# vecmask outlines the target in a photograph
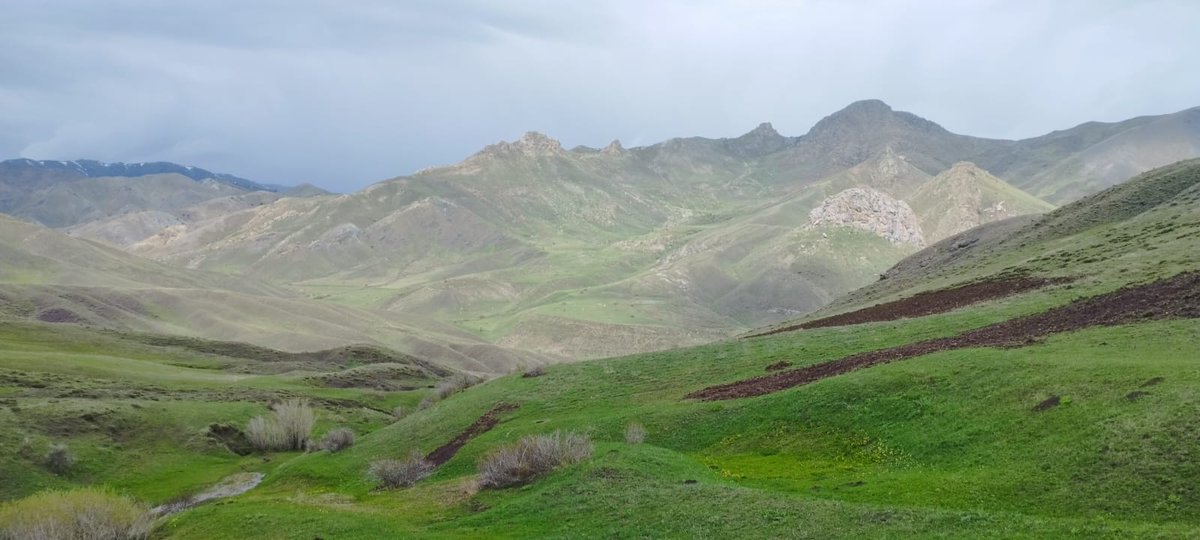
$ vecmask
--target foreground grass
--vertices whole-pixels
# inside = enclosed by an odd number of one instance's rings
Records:
[[[738,534],[761,537],[894,536],[1005,537],[1190,536],[1200,531],[1200,495],[1194,488],[1200,469],[1191,457],[1200,427],[1197,358],[1200,321],[1168,321],[1059,335],[1027,348],[952,351],[869,369],[768,396],[722,403],[687,402],[679,398],[697,387],[758,373],[770,362],[786,358],[800,365],[976,326],[1055,302],[1053,291],[992,304],[983,309],[859,328],[823,330],[553,368],[535,380],[510,377],[488,383],[373,433],[345,453],[302,455],[281,465],[260,488],[239,498],[174,517],[164,530],[182,538],[234,538],[246,531],[226,525],[250,520],[257,531],[339,538],[366,538],[382,535],[510,537],[694,537]],[[477,493],[470,482],[476,460],[490,449],[525,435],[557,429],[583,430],[600,442],[595,459],[523,488]],[[377,493],[363,475],[368,460],[440,445],[500,400],[521,403],[498,427],[467,444],[459,454],[417,489]],[[650,432],[645,445],[622,444],[625,424],[642,422]],[[1063,404],[1039,414],[1032,408],[1054,394]]]
[[[242,427],[254,415],[263,414],[272,400],[293,397],[311,400],[320,410],[316,436],[336,426],[348,426],[362,433],[394,421],[387,413],[400,404],[413,408],[423,391],[385,393],[367,389],[322,387],[310,380],[311,372],[275,373],[277,366],[245,358],[223,356],[179,347],[152,346],[123,335],[72,327],[0,322],[0,480],[0,500],[16,499],[44,489],[97,484],[109,485],[124,494],[155,504],[204,489],[229,474],[242,471],[269,471],[282,462],[285,456],[238,456],[207,435],[209,425],[227,423]],[[41,462],[48,446],[55,443],[66,443],[77,463],[65,474],[52,474]]]

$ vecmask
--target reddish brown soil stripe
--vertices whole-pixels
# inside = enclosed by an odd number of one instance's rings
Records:
[[[1014,277],[991,279],[954,287],[919,293],[908,298],[871,306],[855,311],[779,328],[749,336],[754,337],[766,336],[803,329],[853,325],[925,316],[949,311],[979,302],[1000,298],[1051,285],[1071,281],[1065,278]]]
[[[472,439],[492,429],[500,420],[500,414],[517,409],[519,405],[508,403],[500,403],[483,415],[451,441],[436,449],[426,456],[426,460],[436,466],[440,466],[448,461],[465,445]]]
[[[1136,321],[1175,318],[1200,318],[1200,272],[1192,271],[1146,285],[1129,286],[1113,292],[1082,300],[1040,314],[1018,318],[963,333],[957,336],[924,341],[892,348],[858,354],[833,361],[702,389],[685,397],[704,400],[734,399],[767,394],[856,370],[945,350],[975,347],[1023,345],[1043,336],[1095,326],[1112,326]]]

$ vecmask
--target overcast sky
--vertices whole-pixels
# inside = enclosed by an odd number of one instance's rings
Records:
[[[616,137],[631,147],[678,136],[736,136],[767,120],[785,135],[802,135],[815,121],[857,99],[878,98],[965,134],[1006,138],[1029,137],[1080,123],[1170,112],[1200,105],[1200,1],[1013,0],[883,1],[476,1],[0,0],[0,158],[93,159],[108,161],[175,161],[267,182],[293,184],[309,182],[340,192],[437,164],[455,163],[485,145],[537,129],[571,145],[603,146]]]

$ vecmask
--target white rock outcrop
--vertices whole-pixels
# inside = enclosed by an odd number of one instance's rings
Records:
[[[845,190],[826,199],[817,207],[810,212],[810,225],[814,227],[821,226],[841,226],[857,228],[879,235],[894,244],[907,244],[924,248],[925,243],[917,216],[907,204],[888,195],[872,189],[858,187]]]

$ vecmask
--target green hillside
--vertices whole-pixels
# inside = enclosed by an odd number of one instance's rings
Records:
[[[1187,162],[1157,170],[1040,218],[1023,218],[963,233],[908,258],[877,284],[832,305],[827,314],[970,284],[1022,279],[1051,279],[1021,292],[947,304],[913,318],[778,333],[683,349],[550,367],[539,377],[508,376],[482,384],[396,421],[362,419],[353,425],[370,432],[345,452],[271,455],[269,460],[226,457],[196,459],[175,450],[163,450],[175,463],[188,463],[188,477],[156,475],[157,482],[131,481],[114,470],[85,464],[79,477],[28,476],[9,498],[52,483],[107,483],[143,500],[162,501],[188,486],[221,477],[235,466],[266,473],[265,482],[247,493],[164,518],[158,534],[171,538],[312,537],[334,538],[421,537],[757,537],[1188,538],[1200,531],[1194,460],[1198,376],[1195,345],[1200,333],[1200,299],[1194,254],[1200,247],[1200,162]],[[812,369],[853,355],[1011,326],[1024,317],[1098,302],[1112,292],[1165,281],[1173,283],[1170,295],[1140,304],[1126,302],[1084,314],[1126,313],[1095,326],[1070,327],[1002,347],[966,345],[817,379],[810,383],[748,398],[707,401],[684,397],[715,385]],[[478,459],[521,436],[556,430],[588,433],[595,445],[592,457],[516,488],[481,489],[473,483]],[[370,461],[441,447],[501,403],[495,428],[480,431],[430,477],[410,489],[378,490],[365,473]],[[40,393],[63,384],[88,388],[109,368],[96,367],[86,376],[38,388],[22,377],[10,378],[3,390],[13,404],[2,416],[25,430],[47,430],[33,414]],[[201,359],[145,370],[144,378],[193,385],[230,384],[229,367],[190,375]],[[66,352],[67,362],[98,361],[30,329],[22,329],[9,348]],[[214,417],[245,418],[257,408],[207,411],[204,418],[162,417],[162,421],[194,431]],[[76,443],[86,457],[116,442],[99,426]],[[132,362],[142,352],[109,345],[103,363]],[[646,426],[643,444],[624,442],[631,421]],[[352,420],[321,404],[322,426]],[[238,385],[295,388],[266,377],[251,377]],[[45,374],[58,368],[39,359],[21,369]],[[123,444],[156,455],[137,438]]]
[[[936,241],[981,225],[1020,215],[1039,214],[1052,210],[1053,206],[1006,183],[969,162],[960,162],[923,184],[906,200],[920,218],[927,241]]]
[[[517,365],[546,363],[548,358],[491,344],[461,329],[412,314],[358,308],[314,300],[282,287],[257,280],[175,267],[137,257],[116,249],[11,218],[0,217],[0,320],[39,321],[56,325],[78,325],[127,331],[238,341],[295,352],[311,351],[358,344],[368,344],[393,349],[456,368],[487,373],[505,372]]]

